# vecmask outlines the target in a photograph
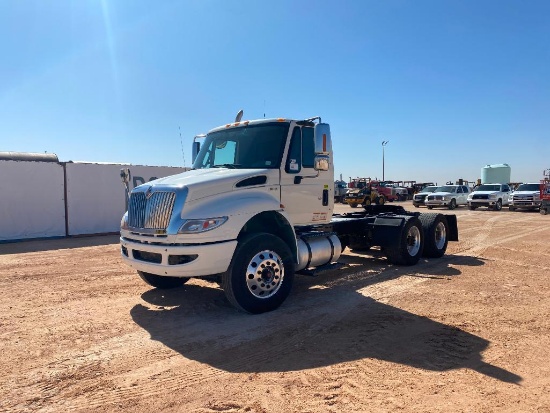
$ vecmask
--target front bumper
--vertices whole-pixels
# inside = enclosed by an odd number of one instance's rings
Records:
[[[448,200],[427,200],[427,198],[424,202],[424,205],[427,206],[437,207],[440,206],[448,206],[451,201],[450,199]]]
[[[496,200],[467,200],[468,206],[481,207],[490,207],[494,206],[497,202]]]
[[[142,243],[122,236],[120,240],[121,248],[121,255],[124,262],[137,270],[161,276],[184,277],[193,277],[217,274],[227,271],[237,244],[237,240],[226,241],[217,243],[207,244],[169,245]],[[181,264],[169,264],[175,262],[174,257],[195,257],[188,262]]]
[[[521,201],[515,200],[509,202],[509,206],[517,208],[537,208],[541,206],[542,201]]]

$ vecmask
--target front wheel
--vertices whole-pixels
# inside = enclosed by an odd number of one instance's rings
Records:
[[[477,207],[473,205],[470,205],[469,208],[471,210],[476,210]]]
[[[190,278],[185,278],[165,276],[159,276],[154,274],[138,271],[138,274],[143,281],[152,286],[161,289],[170,289],[180,287],[184,285]]]
[[[291,290],[294,276],[294,264],[290,249],[279,237],[266,233],[248,234],[240,240],[227,272],[222,275],[222,286],[229,301],[237,308],[250,313],[257,314],[273,310],[280,306],[288,296]]]
[[[420,221],[417,217],[411,217],[406,222],[403,228],[397,245],[384,249],[388,261],[393,264],[404,265],[415,265],[419,260],[423,251],[424,239],[422,229],[422,225]]]
[[[502,208],[502,202],[501,200],[497,200],[497,201],[494,206],[493,209],[496,211],[500,211]]]
[[[509,211],[513,212],[514,211],[517,209],[513,206],[509,206]]]
[[[455,209],[457,205],[456,203],[456,199],[453,198],[453,200],[452,198],[448,206],[449,211],[450,210],[454,210]]]

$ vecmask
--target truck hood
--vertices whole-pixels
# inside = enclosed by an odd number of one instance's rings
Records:
[[[492,195],[500,193],[500,191],[475,191],[473,192],[472,192],[468,195]]]
[[[434,192],[432,193],[428,193],[428,195],[444,196],[457,195],[457,193],[445,192]]]
[[[236,190],[235,184],[247,178],[259,176],[266,176],[266,181],[264,185],[271,185],[276,183],[270,181],[270,176],[276,175],[278,178],[278,170],[274,169],[238,169],[216,168],[210,168],[208,169],[200,169],[187,171],[182,173],[158,179],[139,186],[153,186],[172,187],[175,189],[181,189],[185,187],[188,189],[187,201],[191,201],[218,194],[230,192]]]
[[[531,195],[540,194],[540,191],[513,191],[515,192],[511,192],[510,195]]]

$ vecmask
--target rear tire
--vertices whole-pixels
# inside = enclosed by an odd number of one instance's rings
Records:
[[[228,300],[237,308],[253,314],[258,314],[274,310],[281,305],[288,296],[292,287],[294,275],[294,263],[290,249],[280,238],[268,233],[248,234],[240,240],[227,272],[222,275],[222,286]]]
[[[398,244],[393,247],[385,248],[384,251],[389,262],[393,264],[402,265],[415,265],[419,260],[423,251],[424,239],[421,221],[416,217],[410,217],[403,227]]]
[[[148,284],[156,288],[163,289],[170,289],[180,287],[184,285],[189,279],[188,277],[183,278],[177,277],[164,276],[160,276],[153,274],[140,271],[137,271],[140,278]]]
[[[448,239],[447,235],[449,232],[449,226],[446,217],[442,214],[421,214],[419,218],[422,224],[424,238],[423,257],[434,258],[440,258],[445,254],[448,244]]]

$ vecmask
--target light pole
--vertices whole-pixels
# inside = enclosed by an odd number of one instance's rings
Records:
[[[382,141],[383,157],[383,170],[382,181],[385,181],[385,173],[384,175],[385,170],[385,166],[384,161],[385,163],[384,156],[384,147],[390,142],[388,141]]]

